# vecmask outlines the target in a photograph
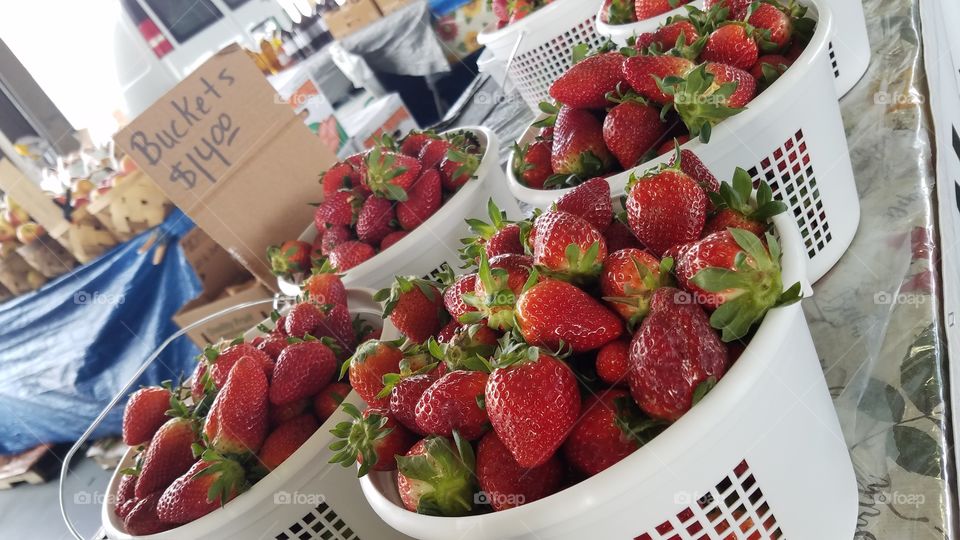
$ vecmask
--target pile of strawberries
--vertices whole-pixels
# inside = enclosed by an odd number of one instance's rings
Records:
[[[555,0],[487,0],[494,14],[497,18],[497,28],[500,29],[525,17],[537,10],[553,2]]]
[[[615,212],[608,183],[600,177],[583,183],[530,220],[511,223],[491,204],[491,223],[469,220],[477,234],[461,252],[474,272],[438,282],[405,277],[377,295],[385,304],[384,314],[406,339],[396,341],[368,340],[345,366],[351,385],[370,406],[364,414],[352,409],[354,420],[337,426],[336,461],[362,464],[360,472],[397,470],[397,489],[406,509],[420,513],[451,516],[504,510],[540,499],[604,470],[632,453],[693,407],[728,371],[769,309],[799,300],[800,283],[783,291],[778,243],[770,232],[769,217],[786,210],[763,183],[754,195],[750,176],[739,168],[730,183],[720,184],[693,153],[677,150],[674,160],[631,180],[623,212]]]
[[[475,175],[482,158],[481,143],[471,131],[461,130],[438,135],[430,131],[413,131],[398,142],[388,136],[378,139],[374,147],[334,165],[321,176],[324,201],[317,205],[314,217],[317,235],[312,244],[297,240],[290,240],[269,248],[267,255],[274,273],[287,278],[301,276],[326,263],[329,269],[344,272],[364,262],[395,243],[427,220],[455,193]]]
[[[615,25],[628,24],[648,19],[665,13],[688,3],[691,0],[605,0],[601,12],[601,20],[608,24]]]
[[[778,78],[800,55],[813,32],[815,21],[805,17],[805,8],[794,4],[784,5],[772,0],[751,3],[747,0],[708,0],[706,12],[687,6],[687,15],[670,17],[656,32],[639,35],[632,46],[617,50],[603,49],[577,62],[551,86],[550,95],[557,102],[540,104],[545,117],[533,125],[542,129],[533,141],[515,149],[512,165],[515,178],[534,190],[568,187],[588,179],[630,169],[670,150],[674,137],[682,143],[697,137],[707,143],[714,125],[744,110],[754,97]],[[574,50],[575,59],[586,51]]]
[[[274,313],[274,328],[260,327],[264,335],[246,343],[241,339],[204,349],[189,384],[140,388],[130,398],[123,413],[123,441],[138,450],[134,466],[123,470],[115,510],[130,535],[145,535],[165,531],[200,518],[246,490],[292,455],[338,407],[350,391],[349,385],[335,381],[340,362],[351,355],[357,342],[379,336],[379,332],[350,318],[345,288],[336,274],[316,274],[304,283],[304,299],[282,317]]]

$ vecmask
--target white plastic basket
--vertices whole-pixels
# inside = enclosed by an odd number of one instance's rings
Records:
[[[396,492],[395,475],[376,473],[361,479],[363,491],[374,510],[390,525],[408,535],[426,540],[464,539],[468,540],[546,538],[554,540],[593,538],[658,540],[759,539],[822,540],[852,538],[858,513],[858,492],[853,468],[801,306],[796,304],[770,311],[742,355],[705,399],[651,442],[607,470],[549,497],[504,512],[461,518],[430,517],[405,510]],[[805,262],[801,238],[789,218],[780,215],[773,220],[781,240],[784,283],[805,282]]]
[[[597,32],[594,23],[594,16],[601,4],[601,0],[555,0],[554,2],[534,12],[526,17],[499,30],[493,24],[482,31],[477,37],[478,42],[490,50],[496,61],[506,66],[507,75],[530,108],[536,112],[539,103],[549,99],[549,89],[553,82],[572,66],[571,50],[576,44],[585,43],[596,49],[607,40]]]
[[[628,24],[609,24],[602,21],[602,6],[597,12],[595,22],[598,33],[608,38],[619,46],[626,46],[629,39],[644,33],[656,31],[662,23],[671,16],[687,14],[686,6],[691,6],[702,9],[704,5],[704,0],[697,0],[655,17]]]
[[[446,262],[455,270],[460,267],[458,251],[462,246],[460,240],[470,234],[464,219],[473,216],[485,216],[487,212],[487,202],[491,197],[510,219],[518,219],[522,216],[519,207],[507,188],[503,171],[499,164],[499,148],[496,135],[486,127],[468,127],[463,129],[473,132],[480,141],[483,154],[475,179],[468,182],[431,217],[396,243],[367,261],[345,272],[342,280],[347,287],[364,287],[376,289],[388,286],[396,275],[428,275]],[[299,283],[279,278],[278,284],[282,293],[294,296],[300,293]],[[311,223],[299,239],[309,243],[315,239],[317,232],[315,225]]]
[[[694,139],[683,146],[695,152],[721,180],[729,179],[737,166],[747,170],[755,180],[763,179],[769,183],[776,198],[786,203],[802,234],[804,250],[808,258],[808,278],[812,283],[821,278],[845,253],[858,228],[860,207],[842,119],[835,91],[828,44],[834,20],[829,9],[823,7],[822,1],[810,0],[811,16],[820,17],[813,41],[785,74],[747,106],[747,110],[722,122],[715,127],[708,145]],[[522,185],[508,166],[507,176],[511,192],[520,200],[533,206],[544,207],[568,190],[535,190]],[[631,171],[608,177],[613,193],[618,195],[623,193]],[[637,167],[633,171],[642,171],[672,157],[666,154]],[[533,140],[539,129],[531,127],[520,140],[521,145]]]
[[[858,0],[824,0],[834,15],[835,25],[828,47],[831,64],[834,74],[838,96],[843,96],[852,89],[863,76],[868,68],[871,57],[871,53],[862,1]]]

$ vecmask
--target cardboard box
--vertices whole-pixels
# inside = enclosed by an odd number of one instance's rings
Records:
[[[231,340],[243,334],[267,318],[273,309],[271,303],[263,302],[255,306],[244,308],[216,318],[188,331],[186,335],[201,348],[209,344],[213,344],[222,339]],[[182,328],[213,314],[247,302],[273,299],[273,294],[254,280],[233,290],[226,291],[222,296],[212,299],[205,296],[201,296],[188,303],[173,317],[174,322]]]
[[[227,288],[239,284],[249,282],[252,276],[218,244],[200,228],[195,228],[182,237],[179,243],[186,259],[190,263],[202,284],[204,293],[208,300],[219,295]]]
[[[398,94],[393,93],[382,97],[368,104],[362,109],[340,119],[342,124],[347,127],[347,133],[356,144],[363,149],[373,147],[374,139],[386,132],[398,138],[414,129],[418,129],[418,125]]]
[[[351,34],[373,22],[381,18],[382,14],[374,0],[347,0],[339,9],[323,13],[324,21],[331,35],[336,39],[341,39]]]
[[[378,7],[384,16],[388,15],[412,3],[413,0],[375,0]]]
[[[307,203],[323,200],[318,185],[318,175],[337,161],[336,155],[314,136],[286,102],[279,97],[251,58],[238,45],[231,45],[216,54],[117,134],[114,140],[163,191],[167,197],[267,287],[276,291],[276,279],[271,272],[265,253],[270,245],[297,238],[312,218],[315,209]]]

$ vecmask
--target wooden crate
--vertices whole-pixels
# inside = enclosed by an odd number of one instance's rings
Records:
[[[0,283],[14,295],[18,295],[26,293],[36,289],[45,282],[45,278],[34,269],[16,252],[12,252],[0,260]]]
[[[64,274],[76,267],[77,261],[66,248],[48,234],[44,234],[32,242],[15,249],[17,253],[34,269],[47,278],[52,279]]]
[[[0,489],[9,489],[20,483],[33,484],[41,484],[55,477],[60,468],[59,461],[52,451],[52,446],[48,444],[43,444],[19,454],[0,456]]]
[[[115,186],[108,192],[89,204],[85,209],[94,217],[118,240],[123,242],[163,222],[165,218],[172,208],[172,204],[150,178],[141,171],[137,170],[123,177],[118,177]]]
[[[82,264],[88,263],[119,243],[119,241],[100,220],[89,214],[85,206],[75,210],[72,216],[73,222],[66,222],[56,229],[48,233],[65,248]]]

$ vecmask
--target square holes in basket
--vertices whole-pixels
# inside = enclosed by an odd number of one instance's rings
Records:
[[[830,58],[832,68],[834,72],[835,78],[839,78],[840,76],[836,55],[832,41],[828,42],[828,46],[829,60]]]
[[[754,475],[750,470],[748,463],[744,460],[739,463],[732,472],[717,483],[712,489],[676,515],[665,521],[652,530],[636,536],[634,540],[780,540],[784,537]]]
[[[803,239],[808,258],[812,259],[826,247],[833,239],[828,218],[823,206],[823,202],[802,130],[798,130],[793,136],[748,171],[756,186],[760,180],[764,180],[770,185],[775,199],[783,201],[796,221]]]
[[[275,540],[306,540],[311,539],[334,540],[361,540],[328,504],[322,503],[305,515],[297,522],[291,525],[284,531],[275,536]]]

